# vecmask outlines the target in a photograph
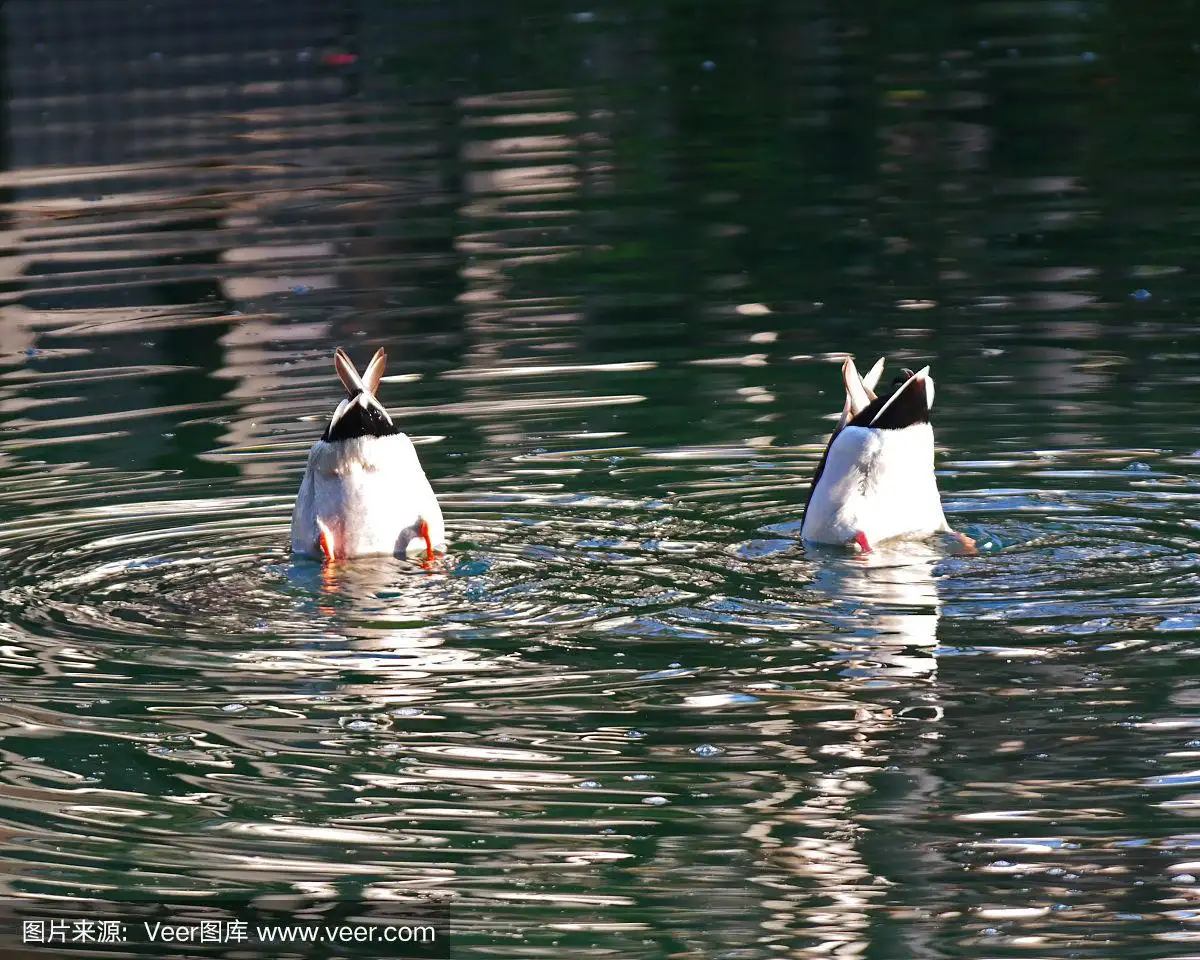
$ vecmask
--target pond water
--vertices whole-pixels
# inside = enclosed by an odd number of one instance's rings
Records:
[[[886,30],[821,3],[682,10],[667,4],[462,8],[362,3],[349,19],[329,5],[161,5],[136,18],[119,2],[88,26],[55,1],[4,5],[8,114],[0,323],[0,861],[5,895],[45,906],[62,897],[239,903],[281,893],[431,918],[453,957],[1194,957],[1200,912],[1200,569],[1194,91],[1200,66],[1191,20],[1096,3],[982,4],[953,24],[924,6]],[[949,521],[979,541],[975,556],[933,542],[882,549],[870,561],[798,541],[807,484],[842,401],[838,364],[844,354],[934,369],[939,478]],[[289,557],[287,525],[307,452],[340,396],[330,358],[340,344],[361,364],[380,345],[390,357],[382,398],[417,447],[445,512],[451,551],[432,571],[391,559],[323,566]]]

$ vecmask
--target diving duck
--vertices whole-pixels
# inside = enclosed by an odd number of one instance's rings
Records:
[[[841,366],[846,398],[843,411],[815,473],[805,507],[801,533],[803,539],[823,543],[852,545],[865,554],[884,539],[925,537],[940,532],[952,533],[945,518],[934,472],[934,438],[929,416],[934,400],[934,385],[928,366],[916,372],[905,368],[883,395],[874,393],[885,362],[882,357],[863,378],[850,357]],[[965,545],[970,540],[957,534]]]
[[[445,548],[445,530],[441,510],[409,437],[397,429],[390,415],[376,396],[383,374],[387,354],[379,348],[361,376],[345,351],[339,347],[334,356],[335,369],[348,394],[337,406],[320,439],[312,446],[293,512],[291,530],[292,552],[335,561],[359,556],[424,554],[426,561]]]

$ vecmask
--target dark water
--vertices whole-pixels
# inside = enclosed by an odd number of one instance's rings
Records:
[[[7,124],[0,293],[0,865],[5,896],[247,900],[271,892],[432,916],[453,957],[1187,958],[1200,951],[1200,694],[1195,657],[1200,618],[1196,119],[1200,37],[1192,4],[987,3],[841,12],[838,4],[294,4],[5,3]],[[797,540],[807,482],[841,402],[837,363],[844,354],[934,369],[940,482],[950,522],[980,541],[979,555],[957,557],[935,543],[881,551],[871,564]],[[288,556],[289,515],[307,450],[339,397],[330,355],[341,344],[361,362],[381,344],[391,357],[383,398],[418,448],[445,511],[452,553],[434,573],[388,559],[327,570]]]

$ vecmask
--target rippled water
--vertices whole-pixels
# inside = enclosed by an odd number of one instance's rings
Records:
[[[880,38],[831,14],[698,15],[687,34],[672,13],[538,6],[521,30],[484,12],[447,19],[369,3],[348,23],[313,4],[285,29],[248,4],[213,51],[169,25],[183,8],[164,3],[105,69],[78,54],[86,40],[36,4],[5,5],[10,98],[0,352],[0,859],[8,895],[248,899],[268,893],[399,904],[433,917],[457,956],[725,957],[1191,957],[1198,948],[1200,719],[1194,647],[1200,625],[1200,442],[1195,431],[1194,172],[1182,173],[1175,101],[1120,56],[1100,6],[982,6],[957,36]],[[845,353],[934,368],[940,481],[950,522],[979,541],[976,556],[933,543],[882,548],[868,560],[798,542],[806,485],[840,405],[838,363]],[[361,361],[382,344],[391,358],[382,397],[418,448],[444,508],[452,550],[435,570],[377,559],[327,568],[288,555],[288,521],[307,451],[339,397],[330,354],[340,344]],[[1147,50],[1182,58],[1170,41],[1133,24]]]

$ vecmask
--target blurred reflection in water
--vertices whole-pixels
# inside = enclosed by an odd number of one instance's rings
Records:
[[[854,648],[844,652],[848,662],[847,675],[860,675],[871,682],[887,678],[933,679],[936,671],[935,651],[941,606],[934,566],[950,552],[949,539],[935,538],[928,541],[886,541],[870,554],[845,557],[844,551],[827,550],[827,561],[818,572],[813,585],[829,596],[829,603],[847,608],[847,622],[862,625],[853,632]]]

